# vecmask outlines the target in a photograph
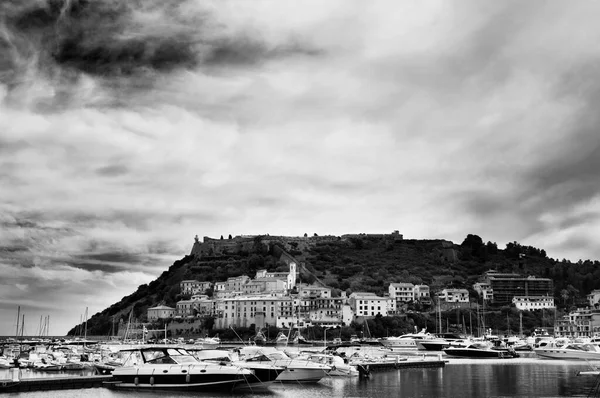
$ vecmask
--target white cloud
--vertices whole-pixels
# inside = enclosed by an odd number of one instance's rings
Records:
[[[262,233],[298,235],[309,233],[385,232],[397,229],[407,237],[449,239],[460,242],[469,232],[499,243],[517,240],[546,249],[552,257],[586,258],[600,255],[591,239],[599,225],[594,156],[600,143],[594,131],[597,93],[594,64],[598,51],[594,43],[596,4],[446,2],[357,2],[216,1],[212,3],[184,1],[164,20],[162,2],[151,2],[131,15],[136,24],[125,28],[109,47],[136,37],[155,44],[143,55],[152,61],[130,74],[81,72],[71,64],[57,64],[41,51],[20,69],[0,64],[0,183],[11,188],[0,193],[0,239],[12,250],[0,252],[3,271],[11,271],[12,288],[1,291],[8,304],[30,299],[15,285],[55,297],[65,304],[83,294],[79,286],[103,286],[89,305],[101,310],[153,278],[190,250],[193,236]],[[181,67],[152,70],[158,31],[164,40],[177,37],[176,45],[191,43]],[[44,288],[51,282],[62,287],[60,298]],[[66,331],[76,319],[62,311]],[[21,77],[19,82],[7,81],[12,72]],[[29,32],[34,47],[40,32]]]

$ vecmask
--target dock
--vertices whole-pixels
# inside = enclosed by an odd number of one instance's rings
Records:
[[[26,392],[31,391],[45,391],[71,389],[81,389],[102,387],[104,382],[112,380],[112,375],[106,376],[78,376],[56,377],[35,378],[13,379],[4,379],[0,380],[0,393]]]
[[[363,360],[354,361],[350,363],[356,366],[359,371],[359,375],[362,377],[368,377],[372,371],[394,370],[407,369],[430,368],[440,368],[444,367],[448,360],[442,360],[440,356],[436,359],[432,359],[423,357],[413,357],[409,358],[397,358],[393,360],[386,358]]]

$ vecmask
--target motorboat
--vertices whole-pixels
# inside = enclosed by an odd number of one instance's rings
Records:
[[[254,344],[262,346],[266,344],[267,340],[267,339],[263,332],[262,331],[258,331],[256,335],[254,336],[253,340]]]
[[[253,371],[253,376],[247,378],[246,383],[249,388],[254,389],[258,386],[266,386],[274,382],[277,378],[285,369],[284,367],[276,366],[268,359],[261,361],[256,358],[251,358],[247,360],[240,360],[238,353],[222,349],[204,350],[196,350],[190,349],[189,352],[197,359],[202,362],[213,362],[223,364],[229,364]]]
[[[425,340],[432,340],[436,337],[424,331],[426,330],[424,329],[417,333],[411,333],[398,336],[385,337],[379,340],[382,344],[388,348],[395,349],[409,349],[414,350],[418,349],[417,342]]]
[[[306,353],[306,354],[298,356],[297,359],[307,359],[307,360],[326,365],[331,367],[331,369],[328,373],[329,376],[340,376],[347,377],[358,376],[359,372],[356,366],[350,365],[347,360],[337,355],[328,354],[322,353]]]
[[[196,346],[200,346],[204,349],[210,349],[218,347],[221,343],[220,337],[216,336],[212,337],[204,336],[206,337],[199,338],[195,340],[193,344]]]
[[[208,390],[231,391],[239,384],[245,383],[254,374],[251,370],[224,364],[199,361],[183,348],[159,346],[148,346],[124,351],[130,354],[125,359],[123,366],[115,368],[112,373],[112,380],[105,384],[110,388],[161,390],[167,389],[176,390],[206,391]]]
[[[286,369],[278,375],[276,381],[286,382],[315,383],[326,377],[331,370],[331,366],[318,363],[303,359],[292,358],[283,352],[278,350],[274,347],[245,346],[240,348],[239,354],[242,361],[258,362],[266,363],[276,367],[282,367]]]
[[[591,343],[580,343],[572,342],[565,338],[558,338],[546,344],[541,345],[533,350],[540,357],[555,359],[568,359],[591,360],[600,360],[600,347]]]
[[[446,355],[455,357],[470,358],[514,358],[520,356],[510,348],[493,347],[493,345],[487,342],[474,342],[464,347],[451,346],[442,350]]]
[[[279,346],[287,346],[288,342],[288,338],[283,332],[279,332],[275,340],[276,345]]]
[[[453,333],[438,333],[429,338],[421,339],[416,340],[417,348],[420,350],[441,351],[445,348],[450,347],[465,347],[473,342],[471,339],[461,335]]]
[[[0,355],[0,369],[8,369],[14,366],[14,361],[12,361],[8,358],[6,356],[2,355],[1,357]]]

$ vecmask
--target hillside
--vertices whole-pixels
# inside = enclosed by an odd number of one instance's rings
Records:
[[[308,283],[323,283],[334,288],[334,295],[341,291],[352,292],[365,291],[383,294],[391,282],[425,283],[431,286],[433,292],[449,287],[468,288],[472,297],[478,297],[471,287],[485,271],[492,269],[554,279],[556,304],[563,306],[573,306],[585,302],[585,295],[593,289],[600,288],[600,262],[587,260],[575,263],[548,258],[544,250],[511,242],[502,250],[493,242],[484,243],[478,235],[468,235],[460,245],[444,240],[406,240],[397,235],[367,235],[361,234],[338,237],[273,237],[266,235],[254,237],[239,237],[227,239],[215,239],[205,238],[203,243],[196,242],[191,254],[177,261],[151,283],[139,286],[135,292],[90,318],[87,326],[89,335],[109,335],[114,322],[126,321],[132,310],[135,318],[144,319],[148,308],[162,303],[173,307],[182,297],[179,284],[182,280],[219,281],[244,274],[253,277],[257,269],[285,271],[290,261],[297,261],[300,265],[300,281]],[[80,325],[76,325],[68,334],[73,335]]]

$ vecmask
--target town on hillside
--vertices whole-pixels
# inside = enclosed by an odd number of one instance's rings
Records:
[[[287,254],[283,257],[287,265],[287,271],[270,272],[265,269],[259,269],[254,276],[243,275],[216,282],[192,280],[180,281],[181,294],[187,298],[177,302],[175,308],[163,304],[147,309],[147,318],[150,323],[161,321],[167,324],[172,335],[188,335],[203,329],[203,320],[210,318],[214,320],[212,329],[245,328],[253,327],[257,333],[266,328],[274,326],[280,329],[299,329],[317,326],[324,328],[338,328],[378,317],[399,316],[411,311],[415,303],[424,311],[446,311],[454,309],[479,309],[488,305],[507,305],[523,311],[555,309],[552,279],[514,273],[502,273],[492,270],[486,271],[472,287],[480,297],[470,297],[468,289],[442,288],[433,293],[428,285],[405,282],[388,284],[386,293],[382,296],[368,292],[353,292],[348,295],[343,291],[334,298],[331,288],[318,281],[312,284],[298,282],[298,263],[292,255]],[[600,300],[600,290],[595,290],[587,297],[591,308],[578,310],[554,321],[555,335],[572,337],[593,335],[600,332],[600,312],[594,311],[593,306]],[[253,244],[255,236],[242,236],[233,238],[217,239],[205,237],[203,243],[196,237],[191,254],[195,256],[211,256],[240,246]],[[307,236],[295,238],[266,236],[275,241],[283,239],[307,245],[316,240],[332,239],[328,237]],[[397,230],[387,236],[393,239],[403,239]],[[463,319],[462,331],[466,332],[466,326]]]

